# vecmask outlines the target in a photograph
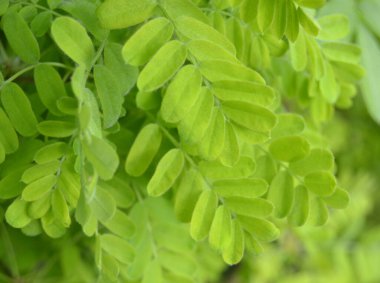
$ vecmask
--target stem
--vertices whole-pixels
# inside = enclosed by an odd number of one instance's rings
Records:
[[[4,85],[15,80],[19,77],[21,76],[25,73],[33,69],[42,64],[49,65],[55,67],[61,68],[72,69],[72,68],[64,64],[59,63],[55,62],[41,62],[43,63],[39,63],[32,65],[28,66],[23,69],[19,71],[9,78],[2,83],[0,85],[0,89],[2,89]]]

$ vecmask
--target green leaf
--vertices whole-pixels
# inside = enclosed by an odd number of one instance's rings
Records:
[[[239,179],[248,177],[252,175],[256,168],[256,164],[254,160],[247,156],[242,156],[239,160],[237,164],[232,167],[225,166],[221,163],[217,161],[201,161],[199,164],[199,168],[202,174],[206,177],[210,179],[216,180],[225,179]]]
[[[215,107],[213,113],[209,126],[206,131],[206,133],[202,139],[202,141],[199,145],[199,152],[200,156],[207,160],[214,160],[218,158],[223,150],[225,134],[225,119],[223,115],[222,111]]]
[[[1,0],[0,3],[0,16],[1,16],[8,10],[9,4],[9,0]]]
[[[198,96],[198,98],[194,105],[190,109],[189,111],[182,121],[178,124],[179,133],[183,141],[191,143],[195,143],[201,140],[205,134],[210,122],[212,116],[212,112],[214,105],[214,98],[210,91],[206,88],[202,88],[201,92]]]
[[[311,150],[309,154],[303,159],[290,163],[290,170],[295,174],[303,176],[313,172],[322,170],[331,171],[334,166],[334,157],[332,153],[326,149],[316,148]]]
[[[2,27],[8,42],[15,53],[25,62],[30,64],[34,64],[38,62],[40,58],[40,51],[38,43],[28,25],[21,15],[17,13],[14,9],[10,9],[6,14],[2,16]]]
[[[336,180],[334,176],[329,172],[323,171],[318,171],[316,172],[310,173],[305,176],[304,182],[306,187],[312,192],[318,195],[319,196],[327,196],[332,195],[336,188]]]
[[[176,75],[168,87],[165,93],[161,106],[161,112],[162,118],[166,121],[170,123],[177,123],[183,119],[197,100],[199,96],[201,89],[202,78],[200,73],[198,69],[193,65],[185,65]]]
[[[241,179],[223,180],[218,180],[213,183],[213,188],[216,193],[220,196],[224,198],[238,197],[247,198],[256,198],[263,195],[267,192],[268,188],[267,182],[262,179],[248,178],[243,178]]]
[[[209,238],[209,242],[211,246],[215,249],[219,250],[223,250],[227,245],[231,237],[232,231],[232,222],[231,215],[229,211],[224,205],[218,207],[215,213],[210,229]]]
[[[18,137],[8,117],[1,107],[0,108],[0,129],[1,127],[0,136],[0,142],[4,148],[5,153],[8,154],[14,152],[18,149],[19,145]]]
[[[57,176],[53,175],[48,175],[34,181],[26,186],[23,191],[22,194],[22,199],[26,201],[35,201],[43,197],[52,190],[52,189],[55,185],[57,181]]]
[[[1,142],[0,143],[0,164],[4,162],[6,153],[5,154],[5,149]]]
[[[51,66],[44,64],[40,64],[35,68],[34,73],[34,79],[37,90],[41,101],[50,112],[55,115],[60,116],[62,115],[62,112],[58,109],[57,104],[57,100],[66,96],[66,92],[63,81],[61,78],[59,73]]]
[[[184,157],[182,151],[178,149],[171,149],[162,157],[157,166],[154,174],[150,180],[147,186],[147,190],[149,195],[157,197],[163,194],[171,188],[176,180],[179,176],[182,171],[185,162]]]
[[[45,120],[47,121],[40,122],[37,126],[38,132],[43,135],[47,137],[63,138],[72,136],[77,129],[76,130],[76,125],[72,122],[65,121],[51,120],[52,121]]]
[[[40,13],[31,21],[30,26],[31,26],[31,30],[36,37],[41,37],[46,34],[49,30],[51,25],[52,17],[52,13],[49,11],[45,11]]]
[[[286,171],[279,171],[271,183],[269,191],[267,198],[274,206],[274,215],[279,218],[283,218],[288,215],[292,208],[294,201],[294,190],[293,177]]]
[[[130,150],[126,160],[125,167],[126,172],[132,176],[139,176],[143,174],[148,168],[159,149],[161,144],[162,136],[160,128],[157,124],[147,124],[144,128],[140,130]]]
[[[100,245],[102,249],[119,261],[124,264],[128,264],[132,263],[133,259],[134,259],[135,255],[133,248],[129,242],[121,238],[111,234],[104,234],[99,236],[100,238]]]
[[[93,197],[92,198],[89,202],[89,204],[94,214],[97,219],[103,222],[106,222],[113,218],[116,212],[116,202],[115,200],[110,193],[101,187],[97,187]]]
[[[205,39],[195,39],[188,42],[187,47],[192,56],[199,61],[212,60],[218,60],[229,61],[234,63],[238,63],[238,59],[226,49],[212,41]]]
[[[310,145],[306,139],[300,136],[287,136],[281,137],[273,140],[269,147],[269,150],[273,157],[281,161],[290,162],[295,161],[301,159],[305,157],[309,154],[310,150]]]
[[[122,54],[123,58],[126,63],[134,66],[138,66],[146,64],[151,58],[172,36],[174,29],[173,25],[171,23],[167,18],[159,17],[152,20],[145,24],[131,36],[128,40],[124,45],[122,49]]]
[[[64,226],[59,222],[56,220],[52,210],[49,210],[41,219],[42,227],[45,232],[49,237],[54,238],[59,238],[63,236],[65,234],[66,230]]]
[[[315,21],[307,14],[305,12],[302,8],[299,7],[298,10],[298,16],[300,24],[304,27],[305,31],[309,33],[309,34],[313,36],[317,36],[319,33],[320,28],[317,22]]]
[[[275,115],[269,110],[263,107],[257,105],[251,104],[246,103],[241,101],[224,101],[222,107],[222,108],[226,116],[236,123],[242,126],[255,131],[263,132],[270,131],[275,125],[277,120]]]
[[[190,222],[193,211],[197,201],[200,194],[203,190],[205,186],[205,182],[199,172],[195,170],[185,170],[176,189],[175,199],[174,204],[174,209],[177,217],[180,221],[185,222]]]
[[[60,222],[64,227],[69,227],[71,223],[71,219],[68,206],[63,194],[60,189],[56,189],[52,192],[51,201],[51,206],[53,214],[56,220]]]
[[[266,107],[272,105],[275,99],[275,94],[272,88],[265,85],[247,81],[231,80],[225,81],[218,81],[213,84],[212,92],[221,100],[224,101],[239,101],[246,102],[250,104],[255,104],[260,105]]]
[[[123,95],[119,86],[117,79],[109,69],[103,65],[96,65],[94,68],[94,78],[95,84],[101,107],[103,114],[103,122],[104,128],[109,128],[113,126],[118,120],[121,114],[122,110],[123,99]]]
[[[323,96],[326,100],[328,103],[332,104],[336,103],[337,100],[340,92],[340,88],[335,78],[335,74],[333,69],[331,65],[328,63],[325,64],[325,69],[324,76],[321,78],[320,83],[320,90]]]
[[[59,161],[57,160],[53,160],[53,161],[46,163],[40,165],[40,164],[35,165],[31,167],[24,171],[23,175],[22,173],[21,181],[27,184],[28,184],[41,178],[48,175],[52,175],[55,174],[60,167],[61,165]]]
[[[288,12],[287,6],[289,6],[289,2],[282,0],[276,0],[275,3],[273,19],[272,25],[272,29],[274,33],[277,38],[281,38],[284,34],[288,23],[288,16],[287,12]]]
[[[208,19],[206,15],[204,14],[200,8],[195,5],[194,1],[188,0],[160,0],[160,6],[164,9],[167,14],[169,18],[175,20],[180,17],[185,16],[195,19],[204,23],[208,23]]]
[[[230,240],[225,249],[224,247],[223,254],[223,258],[224,260],[227,264],[232,265],[236,264],[241,261],[243,257],[245,244],[243,230],[241,226],[238,221],[239,220],[234,219],[233,221],[232,219],[232,230]]]
[[[129,238],[133,236],[135,232],[135,226],[131,219],[129,218],[127,214],[126,214],[120,210],[116,210],[114,214],[111,218],[106,221],[102,222],[102,223],[109,231],[118,236],[122,238]]]
[[[324,225],[327,221],[329,216],[329,213],[327,208],[325,204],[321,198],[315,198],[315,199],[311,201],[310,211],[309,216],[308,223],[318,226]]]
[[[95,53],[93,44],[90,37],[89,37],[85,28],[78,22],[72,18],[67,16],[63,16],[55,19],[52,24],[51,28],[51,32],[54,40],[60,49],[68,56],[73,60],[80,65],[83,65],[87,67],[90,67],[92,61]]]
[[[258,26],[261,32],[263,32],[268,29],[271,24],[272,24],[274,16],[274,8],[276,4],[276,0],[259,0],[258,9],[258,14],[257,18]]]
[[[200,62],[200,70],[203,76],[207,78],[210,82],[217,82],[227,80],[243,80],[255,83],[265,84],[265,81],[261,75],[257,72],[252,69],[247,67],[243,65],[228,61],[220,60],[208,60]]]
[[[66,143],[62,142],[55,142],[50,144],[49,144],[39,149],[35,154],[33,159],[36,163],[41,164],[50,163],[48,162],[54,161],[62,157],[68,151],[68,147]]]
[[[333,61],[337,61],[355,64],[357,64],[360,62],[361,56],[362,51],[359,46],[353,44],[337,42],[327,42],[322,45],[324,55],[329,59]]]
[[[294,188],[294,203],[291,211],[289,215],[288,216],[289,223],[296,226],[300,226],[304,225],[309,215],[309,206],[310,208],[309,199],[309,195],[308,191],[306,187],[302,185],[300,185]]]
[[[176,19],[175,24],[176,28],[181,35],[190,40],[202,39],[211,41],[218,45],[222,47],[233,55],[235,55],[236,51],[234,46],[226,37],[210,26],[200,21],[188,16],[184,16]]]
[[[295,43],[290,43],[290,47],[291,61],[293,68],[297,71],[303,71],[306,67],[308,62],[307,57],[308,59],[307,50],[307,46],[305,36],[303,32],[300,32],[297,38],[294,42]]]
[[[51,206],[51,193],[48,193],[39,199],[30,203],[29,204],[27,208],[27,212],[30,218],[31,217],[33,219],[38,219],[44,216],[49,210]]]
[[[348,205],[350,201],[349,193],[341,188],[338,187],[332,195],[327,197],[323,198],[323,201],[329,206],[333,208],[340,209],[345,209]]]
[[[285,33],[289,40],[294,43],[297,40],[299,32],[299,22],[298,18],[297,9],[294,4],[295,3],[291,0],[287,0],[286,3],[287,23]]]
[[[23,188],[21,181],[20,181],[22,173],[23,170],[18,169],[20,170],[14,170],[8,174],[2,177],[0,181],[0,199],[11,199],[17,196],[22,192]]]
[[[238,220],[242,225],[245,230],[246,230],[258,240],[262,242],[270,242],[274,240],[279,236],[280,232],[276,226],[272,223],[264,219],[256,218],[254,217],[238,216]]]
[[[240,148],[239,143],[236,132],[235,131],[231,123],[226,122],[225,125],[225,132],[224,143],[222,151],[219,157],[220,160],[224,165],[232,167],[233,166],[237,163],[240,158]]]
[[[139,91],[136,95],[136,106],[140,109],[147,111],[159,108],[161,103],[161,97],[155,92],[147,92]]]
[[[301,115],[292,113],[282,113],[277,116],[278,117],[278,121],[275,127],[272,129],[271,134],[272,137],[275,138],[286,136],[293,135],[301,134],[304,131],[305,127],[305,121],[303,117]]]
[[[157,4],[155,0],[130,0],[126,1],[120,0],[107,0],[98,7],[97,14],[102,27],[108,29],[120,29],[129,27],[140,23],[144,21],[151,16],[152,13]]]
[[[362,49],[362,62],[367,71],[366,76],[362,79],[361,84],[361,88],[363,93],[367,108],[369,112],[375,121],[380,124],[380,98],[378,94],[378,86],[376,73],[377,75],[380,71],[380,48],[376,39],[364,26],[360,26],[358,33],[358,41]]]
[[[218,200],[217,195],[213,191],[209,190],[204,190],[200,196],[197,202],[192,216],[190,228],[190,234],[194,240],[200,241],[205,238],[208,234],[217,208]]]
[[[349,31],[350,31],[349,20],[346,15],[338,14],[332,14],[319,18],[318,20],[319,24],[321,27],[319,34],[318,33],[318,38],[322,40],[336,40],[341,39],[348,35]]]
[[[26,207],[27,203],[24,201],[20,199],[16,199],[9,205],[5,213],[5,218],[8,224],[15,228],[20,228],[24,227],[30,223],[31,222],[31,218],[27,215],[26,211]]]
[[[113,74],[117,79],[119,86],[120,84],[121,92],[124,94],[128,93],[135,84],[137,80],[138,74],[138,68],[124,63],[122,55],[122,45],[115,43],[110,43],[105,46],[104,52],[104,63],[107,68],[111,70]]]
[[[301,6],[314,9],[317,9],[321,7],[325,4],[326,0],[296,0],[297,3]]]
[[[152,91],[160,87],[173,77],[173,76],[186,60],[187,52],[186,48],[183,43],[177,40],[172,40],[167,43],[161,47],[141,72],[139,77],[137,83],[139,90],[149,92],[147,91]]]
[[[17,84],[13,83],[7,83],[3,88],[1,92],[1,101],[6,112],[10,120],[17,132],[24,136],[30,136],[34,135],[37,131],[36,127],[37,121],[30,102],[28,98],[23,91]]]
[[[236,214],[245,216],[254,217],[265,217],[269,216],[272,212],[274,207],[270,202],[264,199],[258,198],[231,197],[225,198],[225,205]]]
[[[143,277],[142,282],[143,283],[163,283],[163,275],[162,268],[160,264],[157,260],[154,260],[147,264]]]
[[[92,136],[90,144],[87,142],[83,144],[83,148],[85,155],[88,160],[94,167],[94,168],[101,178],[105,180],[108,180],[112,178],[119,164],[119,159],[118,155],[116,151],[106,140],[102,139]]]

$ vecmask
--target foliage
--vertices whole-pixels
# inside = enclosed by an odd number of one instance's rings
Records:
[[[351,106],[357,82],[365,73],[360,64],[360,47],[341,40],[350,33],[348,17],[338,14],[320,16],[315,12],[326,3],[322,0],[128,0],[14,1],[0,0],[2,73],[0,101],[0,174],[1,264],[0,281],[51,282],[217,282],[225,264],[234,265],[246,257],[261,253],[264,245],[277,239],[291,227],[325,224],[332,209],[346,208],[350,197],[335,178],[336,163],[323,129],[333,116],[335,109],[345,109]]]

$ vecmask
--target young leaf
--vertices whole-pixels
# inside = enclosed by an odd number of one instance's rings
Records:
[[[332,195],[336,188],[336,180],[334,176],[329,172],[323,171],[316,171],[318,172],[309,173],[309,174],[305,176],[304,183],[305,181],[305,186],[312,192],[318,195],[319,196],[327,196]]]
[[[83,149],[86,157],[93,166],[101,178],[105,180],[108,180],[112,178],[119,164],[119,158],[115,150],[106,140],[98,138],[99,137],[92,136],[91,143],[87,143],[87,142],[83,144]]]
[[[186,48],[183,43],[177,40],[172,40],[167,43],[161,47],[142,71],[138,79],[137,84],[139,90],[148,92],[156,89],[160,87],[172,77],[183,64],[186,60],[187,52]]]
[[[124,264],[128,264],[132,263],[133,259],[134,259],[135,255],[133,248],[129,242],[119,237],[115,236],[111,234],[104,234],[99,236],[100,238],[100,245],[102,249],[119,261]]]
[[[150,180],[147,186],[147,190],[149,195],[157,197],[163,194],[172,187],[172,186],[181,173],[185,163],[184,156],[181,150],[177,149],[172,149],[165,154],[161,159],[157,166],[154,174]]]
[[[250,68],[243,65],[228,61],[220,60],[208,60],[200,62],[200,70],[203,76],[205,76],[208,80],[212,82],[216,82],[226,80],[243,80],[255,83],[265,84],[265,81],[260,74]]]
[[[102,222],[102,223],[109,231],[118,236],[122,238],[128,238],[132,237],[135,232],[135,226],[131,219],[129,218],[127,214],[126,214],[120,210],[116,210],[114,214],[111,218],[106,221]]]
[[[243,230],[237,219],[233,219],[235,220],[232,220],[231,236],[229,240],[230,240],[228,244],[223,250],[223,258],[226,263],[230,265],[232,265],[236,264],[242,260],[244,253],[245,242],[244,241],[244,235]]]
[[[31,167],[24,171],[23,175],[22,173],[21,181],[27,184],[28,184],[36,180],[48,175],[52,175],[55,174],[60,167],[61,165],[59,161],[58,160],[54,160],[52,161],[41,165],[39,164],[35,165]]]
[[[57,176],[53,175],[47,175],[27,185],[24,189],[22,193],[22,199],[29,202],[38,200],[39,199],[43,197],[52,190],[53,186],[56,184],[57,180]]]
[[[31,30],[36,37],[41,37],[46,34],[49,30],[51,24],[52,18],[52,13],[49,11],[45,11],[40,13],[30,22]]]
[[[280,232],[276,226],[272,223],[264,219],[262,219],[254,217],[238,216],[238,220],[242,225],[245,230],[246,230],[258,240],[262,242],[270,242],[274,240],[278,237]]]
[[[19,145],[18,137],[8,117],[1,107],[0,108],[0,129],[1,127],[0,136],[0,142],[2,145],[6,154],[8,154],[14,152],[18,149]]]
[[[278,115],[278,121],[275,127],[272,129],[271,134],[272,137],[276,138],[285,136],[301,134],[304,131],[305,127],[305,122],[304,118],[300,115],[292,113],[283,113]]]
[[[231,80],[227,80],[225,81],[218,81],[214,83],[212,88],[213,92],[220,100],[225,101],[239,101],[246,102],[251,104],[255,104],[266,107],[272,105],[275,98],[275,94],[272,88],[262,84],[247,81]]]
[[[343,189],[338,187],[332,195],[327,197],[323,198],[323,201],[329,206],[333,208],[339,209],[343,209],[347,207],[350,201],[350,198],[348,193],[344,190]]]
[[[191,221],[190,229],[190,233],[193,239],[199,241],[205,238],[208,234],[217,208],[218,200],[217,195],[213,191],[209,190],[205,190],[201,195],[198,200],[193,213]]]
[[[222,205],[217,208],[214,218],[211,225],[209,236],[209,242],[211,247],[218,250],[222,250],[230,243],[227,241],[231,240],[232,226],[232,222],[231,215],[229,211],[226,207]]]
[[[225,132],[224,143],[222,151],[219,157],[220,160],[224,165],[232,167],[233,166],[237,163],[240,158],[240,148],[239,143],[236,132],[235,131],[231,123],[226,122],[225,125]]]
[[[247,216],[252,217],[265,217],[269,216],[272,212],[274,207],[270,202],[264,199],[258,198],[253,198],[233,197],[229,197],[225,199],[225,204],[230,210],[239,215]]]
[[[51,113],[58,116],[62,115],[61,111],[57,108],[57,101],[61,98],[66,96],[66,92],[63,81],[60,76],[58,72],[51,66],[45,64],[41,64],[36,67],[34,71],[34,79],[37,90],[40,98],[42,102]]]
[[[32,108],[32,106],[28,98],[23,91],[17,84],[13,83],[9,83],[4,85],[1,93],[1,101],[5,110],[8,115],[9,119],[12,123],[17,132],[24,136],[30,136],[34,135],[37,131],[37,120]]]
[[[69,227],[71,223],[71,220],[68,206],[65,198],[60,189],[55,189],[52,194],[51,199],[51,206],[53,214],[56,220],[60,222],[60,224],[64,226],[65,227]]]
[[[309,155],[308,155],[303,159],[290,163],[290,170],[295,174],[303,176],[313,172],[322,170],[331,171],[334,166],[334,157],[332,153],[326,149],[316,148],[311,150]]]
[[[130,0],[126,1],[122,0],[107,0],[99,6],[97,11],[97,15],[99,19],[100,23],[103,28],[110,29],[120,29],[129,27],[140,23],[147,19],[152,13],[157,4],[155,0]]]
[[[308,191],[306,187],[302,185],[298,185],[294,190],[294,204],[290,213],[288,216],[288,219],[291,224],[296,226],[300,226],[304,225],[309,215],[309,206],[310,208],[309,199],[309,195]]]
[[[309,33],[309,34],[313,36],[317,36],[319,32],[320,29],[318,23],[316,22],[307,14],[305,12],[302,8],[299,7],[298,10],[298,16],[300,24],[304,27],[305,31]]]
[[[38,132],[43,135],[47,137],[63,138],[72,136],[76,130],[76,125],[72,122],[53,120],[50,121],[46,120],[47,121],[40,122],[37,126]]]
[[[287,23],[285,33],[289,40],[294,43],[297,39],[299,32],[299,22],[298,18],[297,9],[294,4],[295,3],[291,0],[286,0],[286,6],[287,12],[286,10],[287,16]]]
[[[222,112],[219,109],[215,108],[208,128],[207,127],[206,133],[202,139],[202,141],[199,146],[199,152],[202,157],[206,160],[214,160],[219,157],[222,151],[224,146],[225,130],[225,119]]]
[[[237,54],[234,46],[226,37],[210,26],[202,22],[191,17],[184,16],[176,19],[175,24],[176,28],[179,32],[182,35],[186,38],[193,40],[200,39],[209,40],[224,48],[227,51],[233,55]]]
[[[336,40],[344,38],[348,34],[350,30],[349,24],[349,20],[346,15],[338,14],[331,14],[333,15],[329,15],[319,18],[318,21],[321,27],[321,29],[318,35],[318,38],[322,40]]]
[[[5,213],[5,218],[8,224],[15,228],[20,228],[24,227],[30,223],[31,222],[31,218],[27,215],[26,210],[27,203],[24,201],[20,199],[16,199],[9,205]]]
[[[127,173],[133,176],[139,176],[143,174],[147,169],[160,148],[162,137],[161,130],[157,124],[148,124],[139,132],[131,148],[127,157],[125,165],[125,169]]]
[[[262,179],[246,178],[241,179],[223,180],[218,180],[213,183],[213,188],[215,192],[219,195],[224,198],[238,197],[247,198],[256,198],[266,193],[268,189],[268,183]]]
[[[177,73],[175,77],[172,81],[167,89],[162,102],[161,108],[161,112],[162,118],[166,121],[170,123],[177,123],[183,119],[197,100],[199,96],[201,89],[202,78],[200,72],[195,66],[191,65],[186,65]]]
[[[158,17],[150,21],[144,25],[136,32],[131,36],[125,44],[122,49],[122,54],[123,58],[126,63],[134,66],[138,66],[146,64],[151,58],[172,36],[174,28],[170,21],[167,19],[162,17]]]
[[[117,79],[109,69],[103,65],[96,65],[94,68],[94,79],[96,88],[103,114],[103,122],[104,128],[109,128],[115,124],[118,120],[121,114],[123,101],[123,95],[119,86]]]
[[[56,43],[61,50],[68,56],[73,60],[80,65],[84,65],[88,68],[90,65],[95,53],[93,44],[90,38],[87,33],[86,29],[78,22],[72,18],[67,16],[63,16],[55,19],[51,26],[51,30],[53,38]]]
[[[205,185],[201,175],[195,170],[185,170],[177,187],[176,192],[174,205],[174,209],[177,217],[180,221],[186,222],[190,222],[193,211],[197,201],[200,194],[203,190]]]
[[[276,139],[270,144],[269,149],[270,152],[273,156],[275,158],[282,161],[289,162],[295,161],[303,158],[308,155],[310,149],[310,145],[306,139],[300,136],[287,136],[281,137]]]
[[[327,221],[329,216],[329,213],[327,208],[325,204],[321,198],[315,198],[311,203],[308,221],[308,223],[318,226],[324,225]]]
[[[234,63],[238,63],[238,59],[232,54],[224,48],[216,43],[206,39],[195,39],[188,42],[187,47],[189,51],[198,61],[213,60],[218,60],[229,61]]]
[[[282,218],[288,215],[292,208],[294,201],[294,190],[293,177],[286,171],[280,171],[275,177],[271,183],[271,184],[267,198],[269,201],[273,203],[274,207],[274,213],[277,218]]]
[[[41,164],[48,163],[52,161],[54,161],[60,158],[68,151],[68,147],[66,143],[62,142],[56,142],[47,145],[39,149],[35,154],[33,159],[36,163]]]
[[[208,89],[202,88],[201,92],[198,96],[198,98],[194,105],[189,111],[182,121],[180,122],[178,127],[180,136],[185,141],[191,143],[195,143],[200,141],[203,137],[209,125],[212,115],[214,104],[214,98]]]
[[[40,58],[40,51],[38,43],[28,25],[21,15],[14,10],[16,9],[10,9],[6,14],[2,16],[2,27],[8,42],[16,54],[25,62],[30,64],[34,64],[38,62]]]
[[[272,23],[273,22],[274,14],[274,9],[276,2],[276,0],[259,0],[258,9],[258,14],[257,18],[258,26],[261,32],[263,32],[267,30]]]
[[[222,108],[226,116],[236,123],[242,126],[255,131],[263,132],[270,131],[275,125],[277,120],[275,115],[269,110],[263,107],[257,105],[251,104],[246,103],[241,101],[225,101]]]
[[[102,188],[103,187],[97,187],[95,193],[93,197],[90,201],[89,204],[93,212],[93,213],[97,219],[103,222],[106,222],[113,218],[116,212],[116,202],[110,193]]]

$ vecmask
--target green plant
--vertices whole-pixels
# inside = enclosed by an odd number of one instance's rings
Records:
[[[0,250],[3,281],[26,280],[33,282],[166,282],[217,282],[225,263],[232,265],[240,262],[245,252],[261,253],[263,243],[274,241],[287,226],[322,225],[328,220],[329,208],[343,209],[349,201],[348,193],[336,183],[334,158],[322,130],[332,117],[335,108],[348,108],[356,91],[355,85],[364,72],[360,65],[360,48],[338,41],[349,33],[348,18],[339,14],[315,18],[315,10],[323,6],[324,0],[237,0],[233,1],[147,0],[66,1],[48,0],[44,1],[0,1],[2,34],[1,57],[2,69],[0,121],[0,198],[5,220],[1,227],[3,241]],[[31,241],[42,251],[23,254],[23,245]]]

